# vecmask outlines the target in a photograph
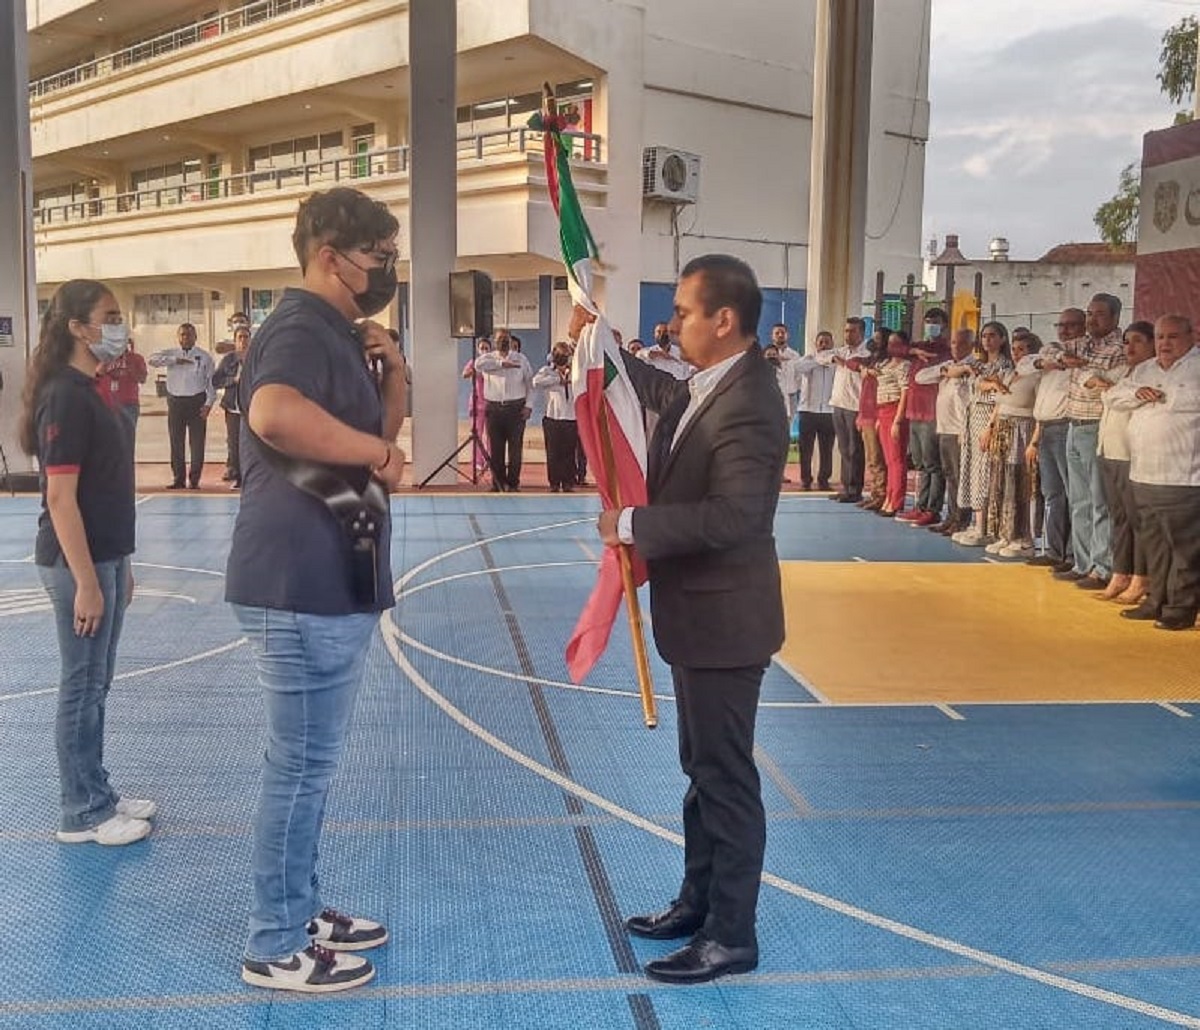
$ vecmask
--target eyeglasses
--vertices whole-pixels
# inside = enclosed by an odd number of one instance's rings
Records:
[[[394,271],[399,257],[398,252],[393,250],[381,251],[368,247],[360,247],[357,251],[366,256],[373,258],[384,271],[390,273]],[[364,270],[344,252],[339,249],[337,252],[357,267]]]
[[[1054,323],[1054,328],[1061,328],[1080,327],[1084,325],[1084,323],[1079,321],[1072,321],[1070,322],[1058,322]]]

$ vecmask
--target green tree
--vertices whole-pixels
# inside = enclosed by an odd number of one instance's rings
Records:
[[[1137,222],[1140,199],[1140,177],[1137,163],[1131,163],[1121,171],[1117,195],[1099,206],[1092,219],[1100,231],[1102,240],[1114,248],[1137,239]]]
[[[1190,102],[1194,97],[1197,59],[1197,37],[1200,26],[1195,16],[1189,15],[1167,30],[1162,37],[1162,47],[1160,53],[1160,67],[1157,77],[1161,92],[1175,104]]]
[[[1191,103],[1195,93],[1200,23],[1195,16],[1187,15],[1164,32],[1159,58],[1159,69],[1156,76],[1161,92],[1174,104]],[[1121,170],[1117,194],[1096,209],[1093,218],[1103,240],[1113,247],[1136,240],[1140,189],[1140,171],[1137,163],[1132,163]],[[1175,125],[1192,120],[1191,110],[1181,110],[1175,117]]]

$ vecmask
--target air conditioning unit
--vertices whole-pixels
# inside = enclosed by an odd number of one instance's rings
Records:
[[[662,146],[645,148],[643,156],[643,194],[644,198],[684,204],[695,203],[698,197],[700,166],[700,156]]]

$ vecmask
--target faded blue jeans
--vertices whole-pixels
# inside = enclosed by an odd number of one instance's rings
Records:
[[[105,707],[114,672],[117,649],[124,620],[129,557],[94,564],[104,603],[104,612],[94,636],[77,636],[74,623],[75,579],[62,557],[52,566],[38,566],[38,573],[54,609],[61,668],[56,717],[56,748],[59,771],[61,808],[59,829],[70,833],[95,827],[113,816],[119,795],[112,789],[103,761]]]
[[[1082,574],[1091,574],[1103,580],[1110,578],[1112,571],[1110,518],[1104,492],[1098,457],[1098,421],[1084,424],[1073,423],[1068,427],[1066,450],[1068,473],[1067,488],[1071,511],[1071,533],[1075,570]]]
[[[379,614],[326,616],[233,605],[234,612],[253,649],[266,707],[268,730],[259,801],[254,823],[253,868],[253,899],[245,957],[263,962],[284,959],[308,946],[307,923],[323,909],[317,873],[318,846],[329,787],[337,768],[362,676],[366,652]]]

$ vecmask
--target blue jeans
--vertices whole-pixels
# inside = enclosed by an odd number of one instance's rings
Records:
[[[1111,576],[1111,529],[1097,453],[1098,439],[1098,423],[1070,424],[1067,436],[1068,495],[1070,500],[1075,571],[1107,579]]]
[[[916,509],[940,515],[942,509],[945,491],[945,478],[941,463],[935,421],[911,421],[909,451],[914,465],[919,471],[919,483]]]
[[[1071,540],[1071,512],[1068,494],[1067,440],[1069,427],[1066,421],[1043,423],[1039,448],[1038,467],[1041,488],[1045,506],[1044,534],[1046,554],[1059,561],[1072,560],[1073,550]]]
[[[329,786],[336,771],[361,679],[366,654],[377,613],[324,616],[234,605],[234,613],[254,649],[259,680],[264,692],[268,730],[259,801],[254,826],[253,867],[253,900],[245,956],[254,961],[275,961],[308,947],[307,923],[323,909],[316,870],[318,845]]]
[[[105,706],[113,675],[126,604],[126,585],[129,569],[129,557],[94,564],[104,603],[104,612],[95,636],[77,636],[74,622],[75,578],[61,557],[54,566],[39,566],[37,570],[54,609],[61,668],[56,717],[56,743],[61,799],[60,830],[74,832],[95,827],[113,816],[119,795],[112,789],[103,761]]]

